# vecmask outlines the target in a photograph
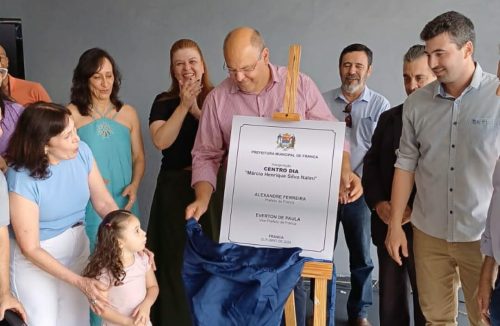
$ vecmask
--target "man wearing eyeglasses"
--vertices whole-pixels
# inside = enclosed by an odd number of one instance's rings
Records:
[[[366,86],[366,82],[372,71],[372,51],[363,44],[351,44],[342,50],[339,60],[339,68],[341,83],[341,87],[327,92],[323,95],[333,114],[338,120],[346,122],[346,137],[351,145],[351,155],[350,160],[353,171],[361,178],[363,166],[363,159],[371,144],[371,139],[380,115],[391,107],[388,100],[384,97]],[[339,205],[337,215],[336,240],[340,223],[342,224],[349,253],[351,280],[351,289],[348,299],[347,306],[349,325],[370,325],[367,319],[367,309],[372,305],[372,279],[371,275],[373,264],[370,254],[370,243],[371,214],[363,196],[353,202]],[[332,283],[329,306],[329,312],[334,310],[335,287]]]
[[[204,103],[198,131],[192,153],[193,157],[193,167],[192,182],[196,195],[196,200],[186,208],[186,218],[194,217],[198,219],[204,214],[207,209],[212,193],[216,187],[217,173],[220,167],[226,165],[229,146],[232,119],[234,115],[269,117],[275,112],[281,111],[284,97],[287,72],[286,67],[276,66],[270,63],[269,51],[258,31],[249,27],[239,27],[230,32],[225,38],[224,47],[225,68],[229,76],[208,95]],[[297,104],[296,109],[303,119],[316,120],[335,120],[328,108],[318,88],[308,76],[300,74],[298,80]],[[344,150],[344,156],[341,174],[341,202],[348,202],[354,201],[361,196],[362,190],[359,179],[352,171],[349,162],[349,153]],[[298,314],[298,324],[303,326],[305,317],[305,312]]]
[[[16,78],[9,74],[8,75],[9,60],[5,50],[0,44],[0,68],[3,68],[8,71],[0,71],[0,74],[7,74],[7,77],[3,79],[1,86],[5,94],[11,97],[18,103],[24,106],[26,106],[31,103],[39,101],[51,102],[49,95],[40,83],[25,80]]]

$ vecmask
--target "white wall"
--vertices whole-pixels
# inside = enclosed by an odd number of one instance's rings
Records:
[[[116,60],[124,77],[120,94],[122,99],[137,108],[141,119],[147,155],[147,170],[139,195],[142,218],[147,221],[161,155],[153,147],[148,133],[147,124],[150,107],[155,95],[168,87],[168,49],[175,40],[186,37],[198,41],[205,55],[213,81],[218,84],[225,76],[223,71],[222,40],[230,29],[242,25],[250,25],[260,30],[267,42],[273,63],[287,65],[288,45],[298,43],[303,46],[301,69],[315,80],[322,91],[337,87],[339,83],[337,64],[340,50],[348,44],[357,42],[367,44],[374,51],[374,71],[368,82],[369,86],[385,95],[393,105],[399,104],[405,97],[401,76],[402,56],[408,47],[420,41],[418,35],[424,24],[440,13],[450,10],[462,12],[474,21],[477,33],[476,57],[486,71],[495,72],[498,59],[497,45],[500,41],[500,0],[428,0],[410,1],[392,0],[376,1],[350,0],[274,0],[270,1],[214,0],[209,1],[181,0],[87,0],[83,1],[69,0],[0,0],[0,17],[22,19],[23,25],[26,78],[42,82],[55,102],[68,103],[72,73],[80,54],[88,48],[97,46],[107,49]],[[336,258],[339,274],[348,275],[347,252],[342,238],[337,248]],[[371,257],[376,257],[374,250]]]

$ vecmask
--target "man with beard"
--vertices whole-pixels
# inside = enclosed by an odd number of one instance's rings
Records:
[[[353,171],[361,178],[363,167],[363,159],[371,144],[371,139],[380,115],[391,107],[386,98],[370,89],[365,84],[372,71],[372,51],[366,46],[362,44],[351,44],[342,50],[339,60],[339,71],[342,84],[340,88],[330,90],[323,95],[333,114],[338,120],[346,122],[346,139],[351,143],[351,155],[350,160]],[[372,279],[371,275],[373,264],[370,255],[370,249],[371,237],[370,233],[371,223],[371,214],[363,196],[356,201],[345,204],[339,204],[337,215],[336,240],[337,240],[339,224],[342,223],[347,246],[349,250],[349,255],[351,278],[351,289],[347,304],[347,308],[350,325],[370,325],[367,319],[367,309],[372,305]],[[335,301],[335,286],[332,282],[329,288],[331,292],[328,305],[329,315],[333,316]],[[330,319],[329,324],[333,325],[334,321]]]

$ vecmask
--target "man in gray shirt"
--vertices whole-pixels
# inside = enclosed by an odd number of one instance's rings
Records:
[[[429,325],[456,325],[458,306],[458,286],[462,284],[470,325],[480,325],[480,316],[475,298],[482,261],[480,250],[480,238],[485,226],[488,207],[493,188],[491,182],[494,166],[500,154],[500,98],[495,95],[499,82],[496,76],[486,73],[473,58],[475,35],[473,23],[466,17],[459,13],[451,11],[440,15],[426,25],[420,35],[425,44],[429,64],[438,80],[412,93],[405,102],[403,110],[403,128],[394,178],[391,200],[392,207],[386,246],[390,255],[400,265],[401,255],[408,257],[407,241],[402,228],[403,214],[415,180],[417,190],[411,218],[414,231],[413,246],[421,308]]]
[[[9,237],[7,227],[9,223],[9,208],[7,186],[4,175],[0,170],[0,321],[4,319],[5,310],[12,309],[19,313],[26,322],[26,316],[22,306],[12,295],[10,291],[9,276]]]

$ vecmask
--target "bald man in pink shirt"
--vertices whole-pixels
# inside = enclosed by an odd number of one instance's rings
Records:
[[[196,194],[196,200],[186,208],[186,218],[194,217],[198,220],[206,211],[212,194],[216,187],[217,174],[220,167],[226,165],[229,146],[232,117],[238,115],[268,117],[282,109],[287,71],[286,67],[279,67],[271,64],[269,60],[269,51],[258,31],[249,27],[239,27],[229,33],[224,42],[224,53],[226,68],[229,76],[208,95],[204,103],[198,131],[192,152],[193,160],[192,184]],[[308,76],[300,73],[298,81],[297,111],[304,120],[335,120],[316,85]],[[349,161],[348,144],[345,144],[341,175],[341,195],[339,199],[342,203],[352,202],[361,196],[362,189],[359,177],[353,173]]]

